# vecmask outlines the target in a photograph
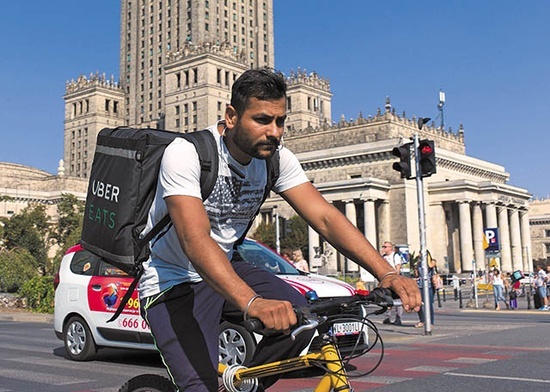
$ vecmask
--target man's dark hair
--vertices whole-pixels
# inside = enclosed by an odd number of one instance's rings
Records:
[[[280,72],[266,67],[267,68],[252,69],[245,71],[234,83],[232,89],[231,104],[239,116],[247,109],[250,98],[257,98],[258,100],[271,101],[277,100],[286,97],[286,92],[287,86],[284,75]]]

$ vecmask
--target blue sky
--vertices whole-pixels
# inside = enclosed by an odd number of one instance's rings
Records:
[[[504,166],[511,175],[510,184],[526,189],[536,197],[550,196],[546,148],[550,143],[548,128],[550,124],[550,1],[542,0],[519,1],[515,0],[424,0],[420,1],[330,0],[274,0],[276,67],[286,73],[300,68],[316,72],[330,80],[332,93],[332,119],[338,121],[342,114],[348,119],[375,114],[388,95],[398,114],[436,118],[439,89],[447,94],[444,110],[445,126],[456,130],[463,123],[468,155]],[[29,0],[4,2],[0,6],[0,98],[0,161],[29,165],[54,173],[63,154],[64,93],[66,80],[97,71],[118,77],[119,47],[119,1]]]

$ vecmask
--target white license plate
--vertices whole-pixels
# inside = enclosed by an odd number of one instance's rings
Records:
[[[362,323],[358,322],[343,322],[341,323],[337,323],[333,324],[333,332],[335,336],[350,335],[355,335],[360,333],[362,327]]]

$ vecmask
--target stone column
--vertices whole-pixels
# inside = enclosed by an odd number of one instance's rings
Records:
[[[345,215],[350,222],[355,226],[357,226],[357,218],[356,207],[354,203],[353,199],[342,200],[345,204]],[[359,270],[358,265],[349,259],[345,258],[347,266],[346,269],[353,272]]]
[[[521,234],[521,230],[519,218],[519,211],[517,208],[513,208],[510,212],[510,232],[511,248],[512,270],[519,270],[523,269],[522,254]]]
[[[391,241],[390,232],[390,220],[389,201],[384,200],[381,204],[379,208],[379,233],[378,237],[379,243],[373,245],[376,249],[380,250],[381,243],[387,240]]]
[[[321,257],[322,251],[320,248],[320,239],[318,233],[309,226],[308,227],[308,243],[309,261],[310,269],[313,271],[318,271],[319,268],[323,266],[320,265],[321,261]]]
[[[523,247],[522,251],[523,259],[523,271],[527,271],[529,272],[533,271],[531,256],[531,238],[529,222],[529,215],[527,210],[521,210],[520,213],[521,231],[521,235]]]
[[[430,235],[429,245],[428,246],[432,256],[437,262],[437,266],[440,271],[448,271],[449,269],[448,261],[444,257],[447,253],[447,248],[449,240],[448,237],[448,231],[444,206],[442,202],[430,202],[430,208],[432,219],[427,223]],[[415,250],[410,249],[411,252]]]
[[[499,233],[501,261],[500,259],[500,271],[512,271],[512,264],[510,246],[510,235],[509,228],[508,209],[505,205],[498,208]]]
[[[497,218],[497,211],[496,206],[494,202],[489,202],[486,206],[485,211],[486,209],[486,224],[485,228],[496,228],[498,227]]]
[[[476,263],[476,268],[480,268],[484,269],[485,261],[485,251],[483,247],[483,234],[484,236],[483,228],[483,216],[481,208],[481,204],[478,202],[474,202],[473,205],[472,217],[473,233],[474,256]]]
[[[363,199],[364,211],[364,220],[365,236],[370,243],[376,248],[378,247],[378,243],[376,229],[376,219],[375,200],[371,199]],[[360,269],[361,280],[365,282],[375,282],[375,277],[363,268]]]
[[[364,220],[365,236],[372,245],[376,248],[377,246],[376,219],[375,200],[371,199],[363,200],[364,208]]]
[[[463,201],[458,201],[459,209],[460,240],[461,262],[461,271],[457,272],[472,271],[473,250],[472,235],[472,229],[470,207],[469,201],[461,200]]]

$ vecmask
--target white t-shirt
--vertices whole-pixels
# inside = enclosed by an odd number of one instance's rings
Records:
[[[212,192],[204,204],[211,226],[211,237],[215,240],[230,259],[232,255],[234,244],[244,233],[262,202],[267,178],[266,161],[253,158],[249,164],[242,165],[232,158],[217,129],[217,124],[209,127],[217,142],[219,158],[218,178]],[[182,138],[176,138],[166,149],[162,159],[156,195],[149,213],[147,226],[142,233],[148,232],[167,212],[167,206],[163,198],[174,195],[192,196],[201,199],[200,178],[200,166],[197,153],[193,144]],[[157,294],[175,285],[185,282],[197,282],[202,280],[181,248],[175,230],[171,228],[154,243],[149,260],[144,263],[144,273],[140,281],[139,290],[141,298]],[[284,147],[280,152],[280,175],[273,189],[277,194],[296,186],[309,181],[295,155]]]
[[[391,254],[383,256],[384,259],[395,269],[403,263],[403,258],[400,254],[393,252]]]
[[[541,269],[537,273],[537,278],[535,283],[536,285],[536,287],[541,287],[546,285],[547,275],[545,271]]]

